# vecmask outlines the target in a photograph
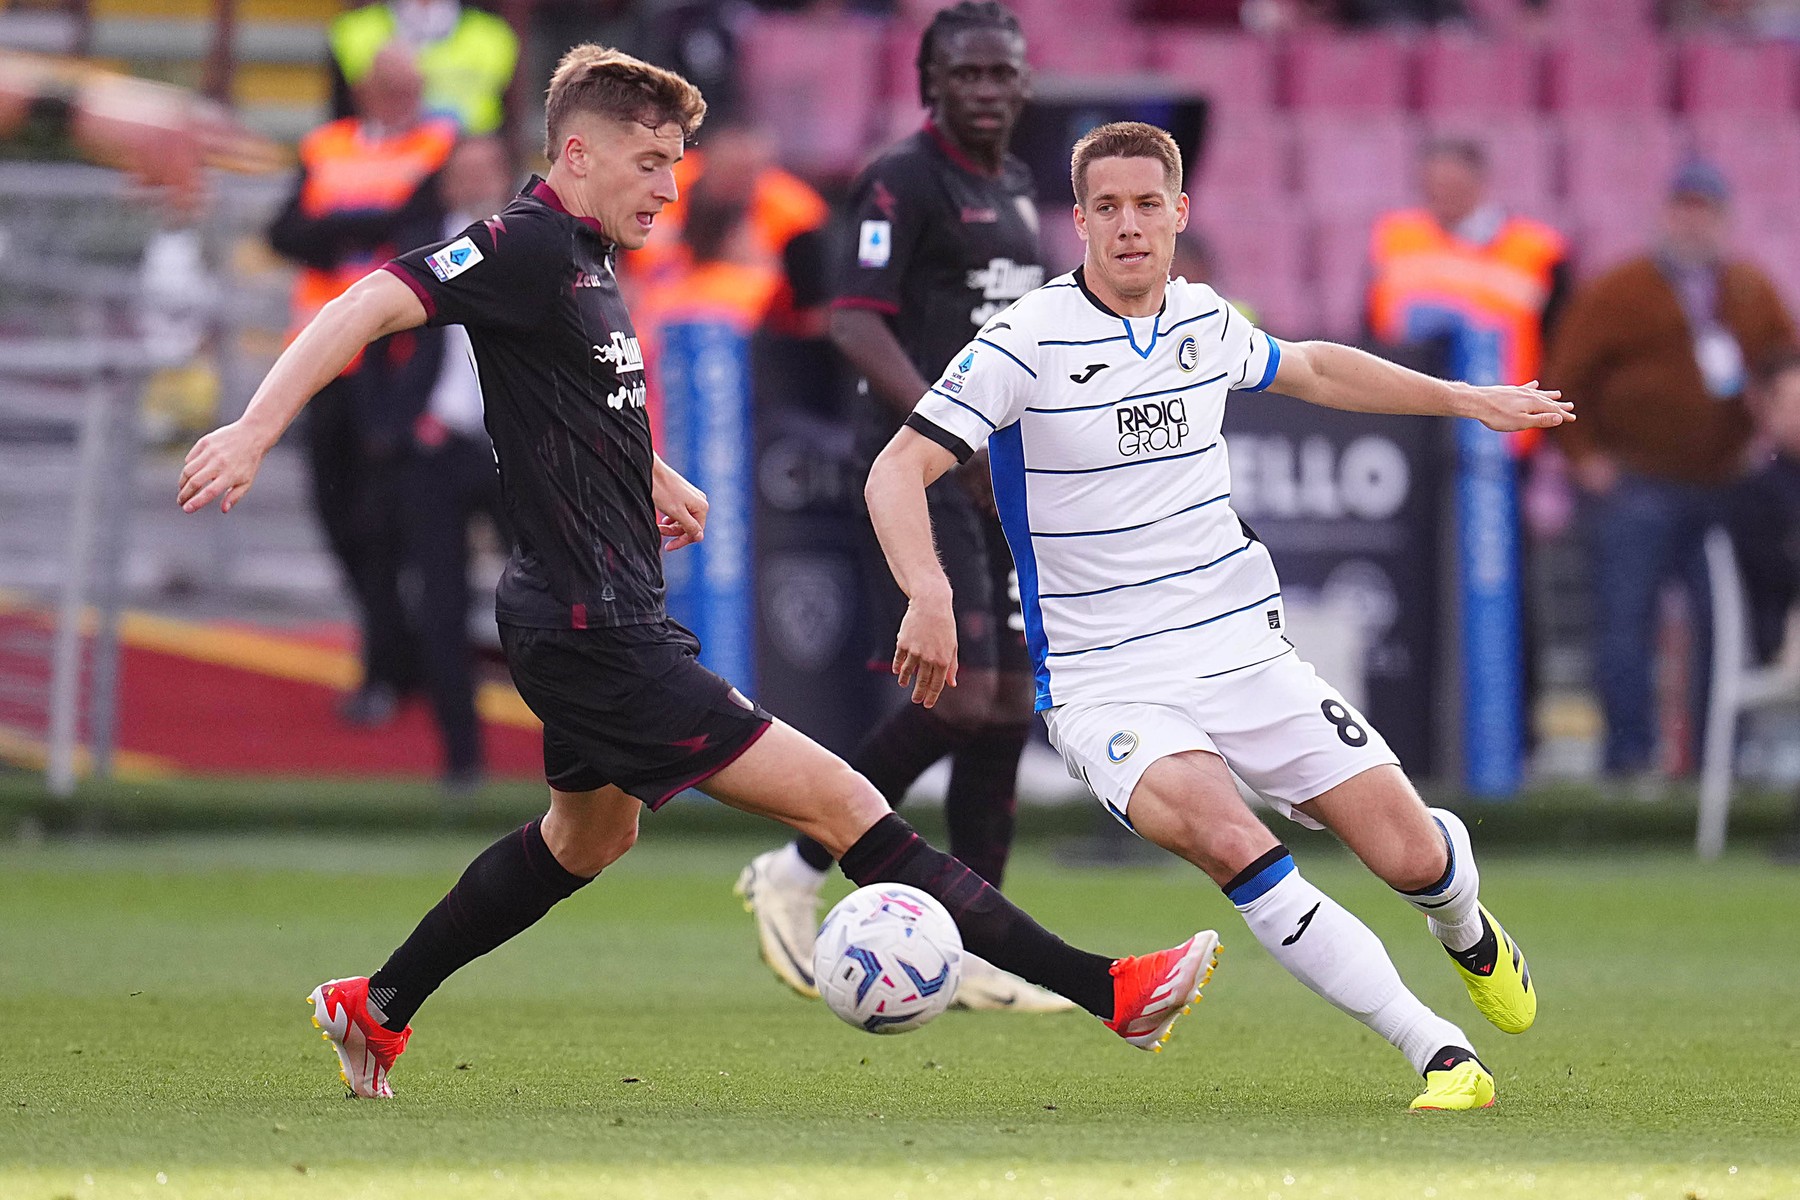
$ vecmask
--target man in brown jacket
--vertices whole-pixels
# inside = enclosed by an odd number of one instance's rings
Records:
[[[1794,326],[1771,281],[1754,266],[1725,258],[1729,189],[1716,167],[1692,160],[1677,172],[1665,210],[1663,236],[1655,250],[1612,269],[1577,291],[1557,329],[1544,378],[1574,403],[1582,419],[1555,432],[1588,499],[1592,581],[1595,589],[1595,673],[1607,723],[1604,768],[1612,775],[1639,775],[1652,769],[1654,740],[1651,663],[1655,606],[1662,581],[1673,578],[1687,588],[1695,621],[1693,728],[1701,728],[1711,605],[1700,548],[1705,528],[1721,519],[1722,488],[1737,475],[1752,428],[1742,395],[1748,368],[1794,341]]]

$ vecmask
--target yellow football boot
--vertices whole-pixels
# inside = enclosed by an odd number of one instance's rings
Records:
[[[1487,931],[1479,943],[1466,952],[1449,952],[1474,1004],[1486,1019],[1501,1031],[1512,1034],[1522,1033],[1533,1025],[1537,1009],[1537,999],[1529,968],[1520,949],[1483,905],[1477,906]]]
[[[1412,1111],[1462,1111],[1488,1108],[1495,1104],[1496,1092],[1492,1074],[1476,1060],[1467,1059],[1448,1069],[1425,1072],[1426,1090],[1409,1104]]]

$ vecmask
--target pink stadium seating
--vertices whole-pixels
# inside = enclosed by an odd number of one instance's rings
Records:
[[[1407,44],[1394,36],[1342,34],[1331,36],[1302,36],[1289,45],[1287,69],[1288,98],[1296,110],[1327,110],[1337,113],[1396,112],[1406,109],[1411,91],[1411,61]]]
[[[1482,41],[1465,35],[1442,35],[1425,40],[1419,54],[1419,105],[1428,114],[1522,114],[1535,109],[1539,86],[1538,60],[1534,47],[1521,40]]]
[[[1666,108],[1669,97],[1669,55],[1666,45],[1655,40],[1581,38],[1567,41],[1551,48],[1547,65],[1551,106],[1569,112],[1658,113]]]
[[[1085,77],[1103,77],[1135,74],[1143,69],[1147,55],[1149,34],[1146,28],[1125,22],[1109,23],[1093,16],[1030,29],[1029,58],[1035,69],[1062,75]]]
[[[1298,186],[1316,212],[1363,212],[1407,202],[1414,190],[1418,130],[1410,117],[1367,115],[1360,118],[1328,113],[1299,114],[1296,124],[1296,157]]]
[[[1225,34],[1177,28],[1154,28],[1151,32],[1147,66],[1180,83],[1209,95],[1215,120],[1222,114],[1244,111],[1263,112],[1273,108],[1277,99],[1277,59],[1270,41],[1243,34]]]
[[[1648,252],[1652,247],[1658,226],[1658,207],[1654,199],[1635,198],[1611,203],[1594,197],[1574,204],[1571,213],[1571,259],[1582,277],[1589,278],[1628,259]]]
[[[1318,329],[1316,309],[1308,268],[1310,235],[1308,224],[1292,204],[1277,202],[1245,203],[1202,195],[1195,211],[1195,225],[1212,243],[1217,273],[1211,284],[1225,297],[1253,310],[1255,319],[1278,335],[1307,336]]]
[[[880,22],[856,17],[805,17],[765,14],[748,23],[743,36],[744,83],[751,111],[778,136],[783,162],[801,172],[839,175],[856,169],[873,134],[877,101],[882,91],[884,31]]]
[[[1289,121],[1267,113],[1214,114],[1200,158],[1191,174],[1198,189],[1254,197],[1282,195],[1289,190],[1292,152],[1292,129]]]
[[[1796,83],[1799,78],[1794,47],[1782,42],[1753,43],[1698,39],[1679,46],[1679,93],[1682,106],[1689,113],[1771,114],[1792,112],[1795,105]]]
[[[1569,199],[1576,205],[1634,203],[1646,199],[1653,205],[1660,202],[1681,156],[1682,140],[1668,119],[1660,116],[1638,117],[1570,116],[1562,120]]]

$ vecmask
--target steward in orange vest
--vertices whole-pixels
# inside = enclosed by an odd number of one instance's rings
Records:
[[[1477,384],[1521,384],[1539,377],[1546,333],[1567,293],[1566,244],[1561,234],[1541,222],[1506,214],[1486,199],[1486,160],[1481,148],[1471,143],[1445,140],[1427,149],[1422,174],[1427,207],[1393,212],[1377,220],[1371,241],[1372,280],[1368,296],[1368,326],[1374,339],[1394,344],[1446,341],[1450,354],[1448,370],[1453,377]],[[1528,452],[1532,440],[1514,439],[1515,453]]]

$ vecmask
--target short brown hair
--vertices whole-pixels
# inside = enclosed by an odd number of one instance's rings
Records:
[[[679,75],[611,48],[588,42],[567,50],[553,73],[546,96],[546,156],[554,162],[559,152],[562,128],[572,115],[583,112],[596,113],[624,121],[637,121],[655,130],[672,121],[680,126],[684,140],[691,140],[704,119],[707,105],[698,88]]]
[[[1155,159],[1163,165],[1165,178],[1173,194],[1182,190],[1183,170],[1181,153],[1173,137],[1163,129],[1142,122],[1115,122],[1096,127],[1080,139],[1073,148],[1071,164],[1072,185],[1078,203],[1085,205],[1088,169],[1093,160],[1112,157]]]

